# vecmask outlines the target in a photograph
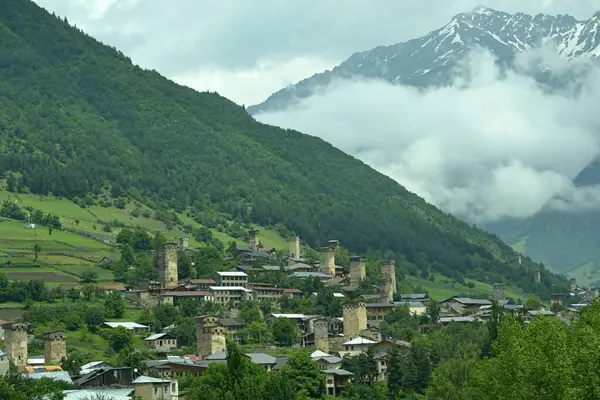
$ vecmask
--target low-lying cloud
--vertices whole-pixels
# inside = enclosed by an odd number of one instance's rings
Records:
[[[255,117],[263,122],[297,130],[318,136],[369,164],[432,203],[449,212],[479,223],[489,222],[506,217],[527,217],[548,206],[566,209],[597,207],[600,191],[593,187],[577,190],[571,180],[594,159],[600,155],[600,113],[596,110],[600,100],[600,75],[596,73],[580,74],[585,76],[584,90],[564,90],[559,93],[551,93],[541,88],[534,79],[514,72],[502,73],[489,53],[476,52],[467,60],[453,86],[424,90],[377,81],[337,81],[323,94],[305,99],[291,109],[260,114]],[[545,54],[538,52],[523,56],[520,65],[530,65],[533,58],[537,61]],[[549,67],[564,68],[561,60],[550,58],[546,62]]]

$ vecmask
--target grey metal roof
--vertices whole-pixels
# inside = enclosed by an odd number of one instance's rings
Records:
[[[227,359],[227,354],[225,351],[222,351],[211,354],[210,356],[205,357],[205,360],[223,360]]]
[[[52,372],[37,372],[22,374],[22,376],[27,377],[33,379],[37,379],[48,378],[52,379],[66,382],[70,384],[74,384],[68,372],[64,371],[54,371]]]
[[[401,294],[401,299],[409,299],[414,300],[425,299],[427,298],[427,294],[425,293],[408,293],[406,294]]]
[[[289,266],[287,266],[283,268],[287,271],[294,271],[294,270],[302,268],[302,269],[306,269],[306,268],[310,269],[314,268],[312,266],[305,263],[300,262]]]
[[[271,368],[274,370],[281,370],[286,363],[287,363],[288,357],[286,356],[282,356],[284,357],[276,357],[276,364]]]
[[[425,305],[423,302],[419,301],[402,301],[400,302],[394,302],[395,307],[396,306],[415,307],[425,307]]]
[[[273,265],[266,265],[262,266],[262,269],[266,271],[280,271],[281,269],[281,267]]]
[[[452,299],[462,304],[475,305],[490,305],[492,304],[489,300],[485,299],[461,298],[463,297],[453,297]]]
[[[246,356],[250,357],[251,361],[256,364],[264,365],[269,364],[275,365],[277,362],[276,358],[265,353],[246,353]]]
[[[354,375],[353,373],[343,369],[329,369],[321,371],[326,374],[331,374],[341,376],[350,376]]]
[[[332,278],[331,275],[326,274],[321,272],[296,272],[291,275],[288,276],[288,278],[307,278],[311,277],[324,278]]]
[[[314,358],[313,360],[315,361],[324,360],[328,363],[330,364],[334,364],[341,363],[343,359],[341,357],[331,356],[327,356],[329,357],[324,357]]]
[[[151,377],[142,375],[135,379],[132,383],[133,384],[157,383],[170,383],[171,381],[169,380]]]
[[[64,400],[86,400],[99,398],[107,400],[130,400],[135,388],[127,388],[115,389],[109,388],[105,389],[101,388],[98,389],[90,389],[68,390],[63,391],[64,396]]]
[[[441,323],[458,322],[474,322],[476,318],[467,316],[465,317],[443,317],[439,318],[439,322]]]

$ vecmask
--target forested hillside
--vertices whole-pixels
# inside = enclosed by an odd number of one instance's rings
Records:
[[[215,93],[200,93],[172,82],[155,72],[141,69],[116,49],[103,45],[63,20],[49,14],[29,0],[3,0],[0,4],[0,142],[3,155],[0,159],[0,169],[7,179],[13,180],[17,191],[59,195],[74,199],[89,198],[109,189],[114,197],[128,196],[148,204],[177,210],[192,209],[197,213],[216,214],[260,224],[283,223],[315,247],[335,237],[353,252],[375,251],[396,259],[403,270],[424,275],[436,270],[459,280],[466,276],[489,282],[503,280],[544,296],[565,287],[566,280],[545,272],[541,286],[533,283],[533,271],[540,267],[527,258],[519,268],[514,265],[516,254],[496,237],[474,228],[431,206],[390,179],[318,138],[258,123],[241,107]]]

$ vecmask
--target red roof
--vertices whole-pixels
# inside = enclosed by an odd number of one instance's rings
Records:
[[[194,284],[215,284],[216,282],[212,279],[191,279],[190,282]]]
[[[286,293],[303,293],[300,289],[294,288],[285,288],[282,290]]]
[[[185,297],[201,297],[212,296],[212,293],[203,291],[167,291],[160,295],[164,296]]]

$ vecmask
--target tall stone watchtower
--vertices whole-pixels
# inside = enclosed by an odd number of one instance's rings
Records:
[[[335,249],[331,247],[324,247],[319,250],[320,258],[319,268],[321,273],[327,274],[335,278]]]
[[[182,255],[183,255],[188,248],[189,246],[189,239],[186,237],[182,237],[180,238],[179,239],[179,249]]]
[[[248,231],[248,243],[250,248],[255,251],[258,251],[260,247],[260,241],[259,230],[255,229],[252,229]]]
[[[45,351],[44,353],[45,357],[45,364],[59,364],[62,360],[67,358],[67,344],[66,346],[67,333],[64,331],[55,331],[44,334],[43,339],[44,337]]]
[[[392,284],[392,280],[388,278],[381,278],[378,285],[379,289],[380,301],[383,303],[392,303],[393,301],[394,292]]]
[[[300,240],[299,236],[295,235],[297,236],[292,236],[288,238],[289,249],[290,257],[295,258],[299,258],[300,256]]]
[[[539,284],[540,282],[541,284],[541,274],[540,270],[536,270],[534,275],[535,283]]]
[[[357,256],[355,257],[350,257],[350,270],[349,274],[350,284],[351,287],[356,288],[360,285],[361,282],[365,280],[366,276],[365,258],[361,256]]]
[[[577,288],[577,283],[575,278],[571,278],[570,281],[570,288],[571,292],[575,292]]]
[[[159,262],[159,271],[158,269],[159,279],[164,285],[166,287],[178,284],[178,256],[179,248],[176,243],[166,243],[160,248],[158,260]]]
[[[345,339],[350,340],[358,337],[361,331],[367,329],[367,320],[366,305],[363,301],[358,303],[348,303],[343,306],[343,330]]]
[[[503,283],[495,283],[491,286],[493,286],[493,300],[498,301],[496,302],[506,301],[505,284]]]
[[[5,323],[3,327],[5,331],[5,349],[8,356],[16,365],[27,365],[28,353],[28,338],[29,324],[24,322]]]
[[[314,336],[315,348],[324,352],[327,353],[329,352],[329,321],[325,318],[321,318],[323,319],[318,319],[314,321]]]
[[[197,319],[196,333],[197,347],[198,354],[204,358],[221,351],[226,351],[226,345],[227,329],[224,325],[220,324],[218,318],[214,316],[202,316]]]
[[[395,260],[382,260],[380,264],[380,268],[381,274],[382,279],[390,279],[392,288],[392,295],[396,293],[397,287],[396,281],[395,266]]]

